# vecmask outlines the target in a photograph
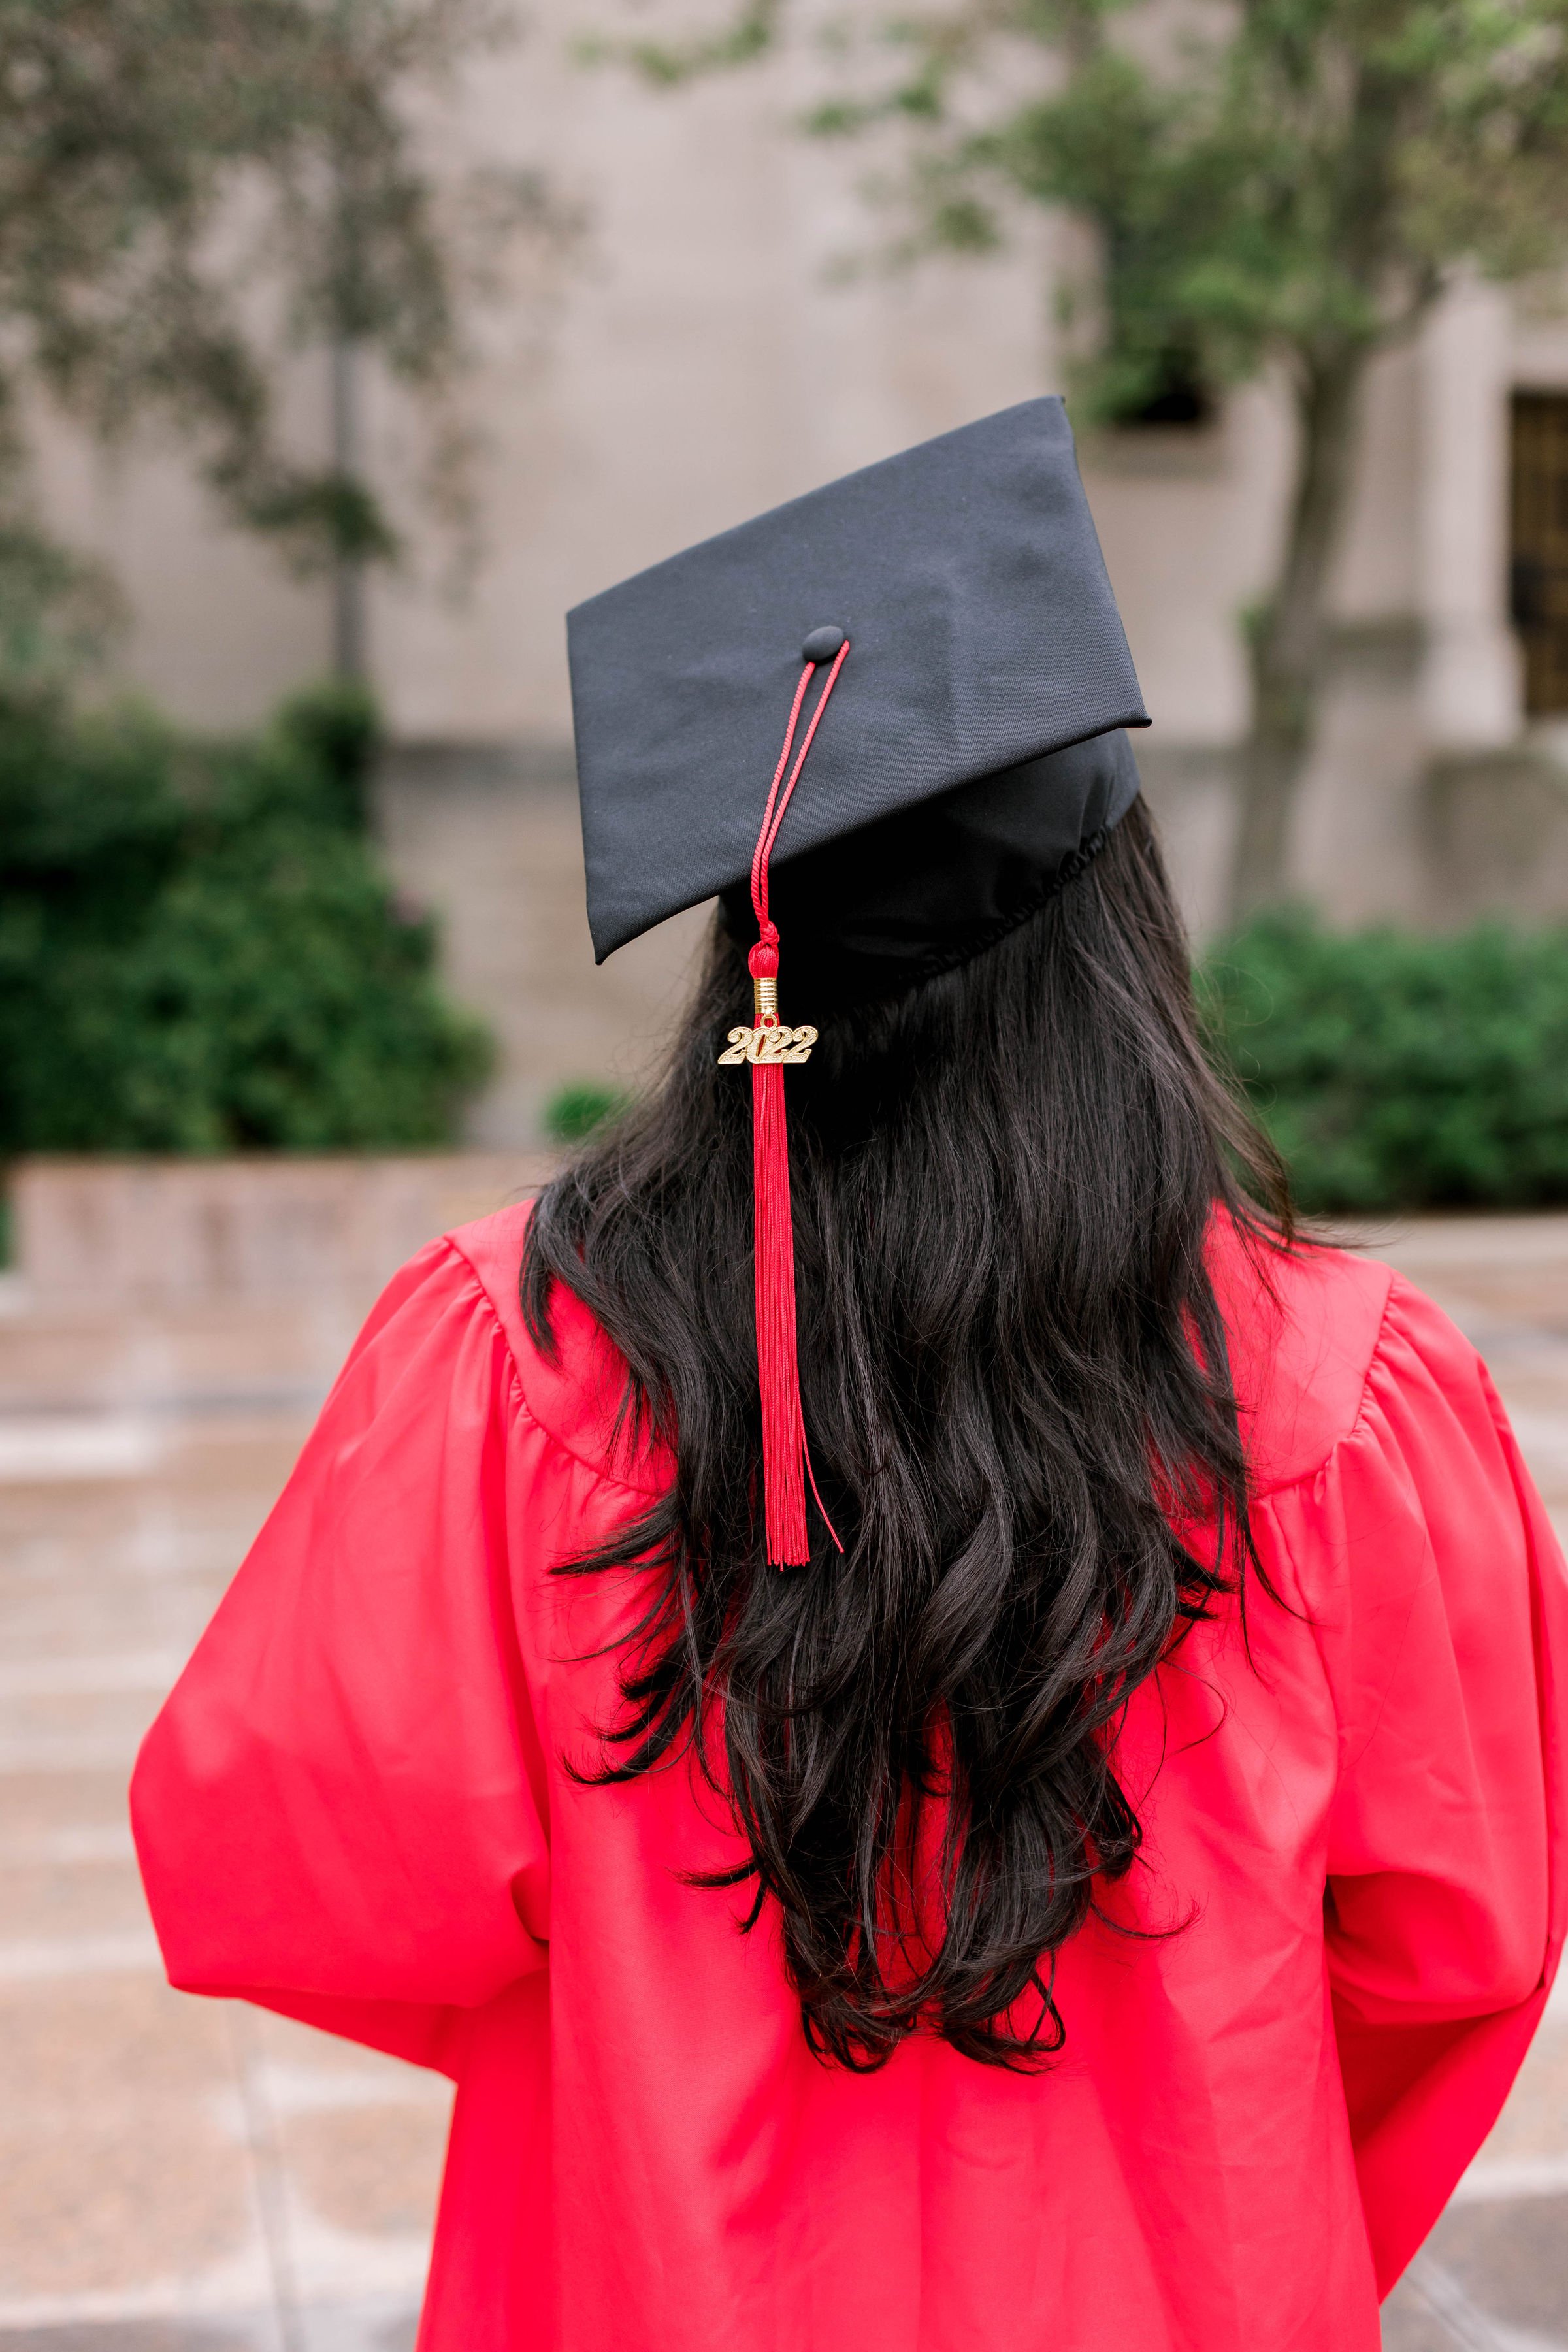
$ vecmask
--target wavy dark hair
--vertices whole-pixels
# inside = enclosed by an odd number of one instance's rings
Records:
[[[1190,1624],[1248,1571],[1246,1466],[1204,1240],[1216,1203],[1267,1249],[1289,1239],[1282,1171],[1205,1057],[1194,1014],[1186,944],[1149,819],[1137,803],[1089,867],[994,947],[895,998],[824,1019],[813,1060],[788,1078],[803,1399],[816,1475],[844,1555],[814,1514],[811,1564],[784,1572],[764,1564],[752,1296],[751,1086],[715,1055],[751,1003],[743,950],[719,929],[662,1085],[544,1191],[531,1222],[521,1282],[529,1331],[549,1351],[552,1286],[576,1293],[627,1363],[627,1412],[669,1442],[678,1466],[668,1494],[565,1573],[641,1568],[648,1598],[621,1657],[623,1714],[605,1729],[605,1779],[627,1780],[689,1753],[731,1807],[752,1860],[713,1885],[755,1877],[749,1928],[773,1906],[811,2047],[850,2068],[874,2068],[922,2025],[978,2062],[1028,2067],[1061,2046],[1053,1956],[1137,1857],[1141,1824],[1115,1769],[1114,1731],[1126,1703]],[[1172,1528],[1203,1522],[1201,1559]]]

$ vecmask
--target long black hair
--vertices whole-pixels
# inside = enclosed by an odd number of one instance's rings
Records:
[[[773,1906],[811,2046],[848,2067],[873,2068],[922,2024],[976,2061],[1027,2066],[1060,2046],[1052,1958],[1138,1853],[1140,1822],[1114,1767],[1118,1716],[1188,1624],[1247,1570],[1247,1473],[1204,1241],[1217,1204],[1267,1247],[1289,1235],[1279,1166],[1207,1064],[1196,1029],[1185,940],[1149,821],[1137,803],[1089,867],[994,947],[895,998],[824,1019],[815,1055],[787,1079],[804,1410],[817,1484],[844,1548],[841,1557],[814,1512],[811,1564],[781,1571],[764,1564],[752,1296],[751,1087],[715,1063],[728,1028],[751,1015],[744,951],[719,929],[662,1086],[545,1190],[531,1221],[521,1281],[529,1331],[548,1350],[552,1285],[575,1292],[626,1358],[628,1410],[669,1441],[677,1467],[668,1494],[568,1573],[644,1567],[647,1602],[621,1657],[622,1715],[605,1728],[604,1778],[630,1779],[687,1753],[721,1790],[751,1847],[752,1925]],[[1172,1528],[1202,1521],[1202,1559]]]

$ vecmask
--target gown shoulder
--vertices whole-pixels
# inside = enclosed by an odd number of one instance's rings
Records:
[[[1370,2240],[1383,2293],[1409,2259],[1495,2119],[1542,2011],[1568,1927],[1568,1782],[1563,1664],[1568,1654],[1568,1580],[1556,1539],[1478,1351],[1440,1308],[1390,1267],[1342,1250],[1310,1247],[1286,1255],[1222,1234],[1212,1258],[1253,1475],[1251,1530],[1258,1568],[1282,1610],[1265,1646],[1295,1667],[1318,1661],[1337,1761],[1326,1839],[1325,1950],[1337,2047]]]
[[[625,1419],[626,1368],[623,1359],[582,1301],[563,1285],[555,1285],[550,1300],[551,1350],[537,1347],[524,1322],[520,1294],[521,1267],[531,1202],[521,1202],[454,1230],[446,1244],[467,1263],[489,1301],[511,1353],[521,1396],[532,1419],[568,1452],[608,1480],[651,1498],[665,1490],[672,1466],[664,1449]]]

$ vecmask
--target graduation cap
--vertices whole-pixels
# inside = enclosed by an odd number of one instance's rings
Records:
[[[700,544],[576,607],[567,620],[591,933],[598,961],[673,913],[718,894],[727,923],[750,947],[753,1020],[733,1030],[721,1060],[752,1067],[755,1144],[757,1328],[769,1559],[784,1565],[809,1559],[804,1490],[811,1474],[800,1410],[784,1088],[785,1067],[808,1058],[816,1031],[779,1018],[780,943],[788,940],[791,1001],[821,1015],[961,962],[1020,922],[1086,863],[1138,793],[1138,773],[1122,729],[1149,724],[1079,475],[1062,401],[1043,397],[921,445]]]

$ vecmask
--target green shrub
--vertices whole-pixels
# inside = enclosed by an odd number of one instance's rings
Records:
[[[1489,921],[1457,936],[1431,937],[1385,928],[1348,935],[1330,932],[1302,914],[1263,918],[1210,952],[1199,981],[1215,1047],[1227,1057],[1290,1169],[1300,1203],[1310,1210],[1376,1211],[1444,1205],[1525,1206],[1568,1200],[1568,928],[1529,931]]]
[[[47,701],[0,701],[0,1155],[38,1150],[211,1152],[273,1148],[311,1150],[436,1144],[449,1139],[458,1110],[489,1067],[489,1042],[479,1024],[445,1002],[437,982],[435,930],[426,917],[400,906],[363,830],[374,718],[363,695],[331,688],[294,700],[263,733],[228,744],[195,742],[143,711],[80,719]]]
[[[274,719],[273,739],[284,753],[283,765],[305,792],[310,810],[327,820],[363,833],[369,824],[371,782],[380,740],[379,718],[374,697],[364,685],[346,678],[320,681],[285,702]]]
[[[603,1124],[623,1112],[631,1098],[625,1089],[600,1082],[578,1081],[563,1086],[550,1097],[543,1113],[545,1130],[553,1141],[569,1144],[583,1140]]]

